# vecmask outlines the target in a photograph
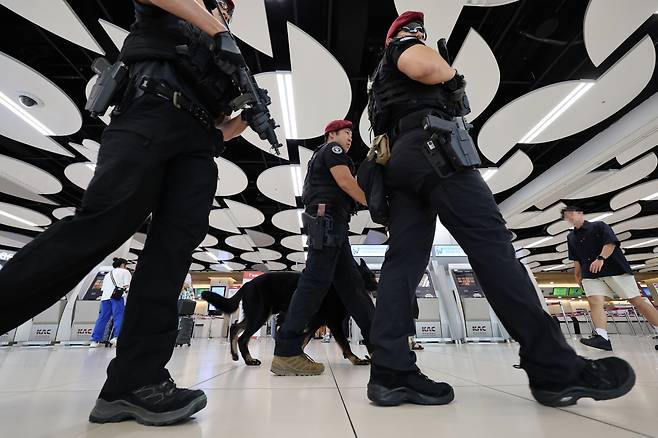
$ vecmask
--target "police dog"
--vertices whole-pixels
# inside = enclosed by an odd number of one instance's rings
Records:
[[[297,272],[270,272],[259,276],[242,286],[234,296],[228,299],[212,292],[203,292],[203,298],[223,313],[230,314],[236,312],[241,301],[245,319],[232,325],[230,329],[231,350],[232,360],[239,361],[237,346],[247,366],[259,366],[261,362],[251,356],[248,346],[251,336],[259,330],[273,314],[278,314],[277,325],[281,324],[297,286],[301,273]],[[343,323],[349,314],[332,285],[319,310],[311,319],[305,331],[306,337],[305,345],[322,325],[327,325],[343,352],[343,356],[355,365],[368,365],[370,360],[361,359],[352,352],[343,327]],[[377,285],[375,276],[362,259],[359,265],[355,265],[354,276],[356,292],[365,294],[376,291]],[[363,300],[370,303],[374,307],[371,300]]]

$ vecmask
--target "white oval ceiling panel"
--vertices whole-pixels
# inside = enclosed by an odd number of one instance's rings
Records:
[[[585,46],[590,58],[597,67],[610,55],[649,18],[658,11],[658,3],[654,0],[611,1],[607,0],[590,0],[585,16],[583,28]]]
[[[206,269],[205,266],[202,265],[197,263],[192,263],[189,269],[189,271],[202,271]]]
[[[627,163],[644,153],[654,148],[658,143],[658,131],[645,137],[644,139],[640,140],[630,147],[627,148],[622,151],[618,152],[616,159],[622,165]]]
[[[284,237],[281,241],[281,245],[289,249],[300,252],[303,251],[306,246],[307,236],[303,235],[295,235],[291,236]]]
[[[243,271],[246,267],[244,264],[232,262],[223,262],[221,263],[217,263],[210,265],[210,269],[217,272],[224,272],[226,273],[234,271]]]
[[[291,268],[293,271],[302,272],[305,268],[306,265],[304,264],[296,264],[291,267]]]
[[[538,262],[532,262],[527,265],[530,269],[536,268],[542,265]]]
[[[470,121],[475,120],[489,105],[496,95],[500,82],[500,70],[496,59],[491,49],[485,40],[474,29],[470,29],[462,46],[453,63],[453,67],[460,73],[464,75],[467,82],[466,90],[472,112],[465,117]],[[440,6],[443,8],[443,1]]]
[[[98,21],[110,38],[119,51],[123,46],[124,42],[129,33],[128,31],[114,24],[100,18]]]
[[[545,261],[561,259],[566,255],[562,252],[556,252],[554,253],[542,253],[529,256],[524,258],[520,260],[522,263],[527,264],[534,261]]]
[[[658,266],[658,258],[652,258],[654,259],[649,259],[645,262],[647,266]]]
[[[126,260],[129,261],[134,261],[138,260],[138,255],[131,252],[129,252],[125,257]]]
[[[282,230],[300,235],[302,226],[301,217],[302,209],[291,209],[279,212],[273,215],[271,220],[274,226]]]
[[[658,228],[658,215],[649,215],[628,220],[628,221],[621,222],[613,226],[613,230],[616,234],[619,233],[630,230],[640,230]]]
[[[97,163],[98,156],[100,145],[98,142],[88,139],[83,140],[82,145],[71,142],[69,142],[69,145],[86,158],[90,162]]]
[[[287,265],[283,263],[272,261],[270,261],[265,264],[267,267],[269,271],[282,271],[287,269]]]
[[[0,231],[0,246],[16,248],[21,248],[31,241],[34,239],[31,237],[16,233],[5,231]]]
[[[197,260],[208,263],[216,263],[218,262],[231,260],[235,257],[232,253],[225,251],[212,248],[208,248],[203,252],[198,252],[193,254],[192,257]]]
[[[373,134],[371,131],[371,124],[368,115],[367,106],[363,111],[359,120],[359,133],[364,144],[368,147],[372,144]]]
[[[273,250],[267,249],[259,248],[257,252],[259,253],[261,260],[266,261],[278,260],[282,257],[281,253]]]
[[[652,237],[641,238],[628,240],[622,242],[621,247],[625,249],[643,248],[652,247],[658,244],[658,238]]]
[[[236,226],[243,228],[254,227],[262,224],[265,220],[264,215],[256,208],[248,205],[228,199],[224,199],[224,201],[228,207],[230,218]]]
[[[215,237],[209,234],[207,234],[203,241],[199,244],[199,248],[204,247],[210,247],[214,246],[218,244],[218,239]]]
[[[209,215],[209,225],[214,228],[236,234],[240,234],[240,231],[237,227],[233,219],[229,213],[230,213],[229,209],[223,208],[225,209],[216,209],[211,211]]]
[[[2,202],[0,202],[0,224],[33,231],[43,231],[42,227],[48,226],[52,223],[51,219],[44,215],[36,211],[26,208]]]
[[[287,257],[287,259],[293,262],[300,264],[306,264],[307,252],[295,252],[290,254]]]
[[[0,84],[0,134],[28,145],[61,155],[72,157],[73,155],[49,136],[60,136],[74,134],[79,130],[82,124],[82,117],[76,105],[64,92],[48,79],[28,66],[4,53],[0,53],[0,71],[2,71],[2,84]],[[24,106],[19,100],[20,95],[26,95],[37,101],[36,105],[29,107]]]
[[[613,210],[616,210],[638,201],[650,199],[658,199],[658,180],[654,180],[636,185],[619,193],[612,198],[610,202],[610,205]]]
[[[527,249],[522,249],[516,252],[516,257],[518,258],[522,258],[527,256],[531,254],[531,251]]]
[[[105,53],[88,30],[80,19],[66,1],[62,0],[0,0],[0,4],[4,6],[35,24],[71,42],[94,52],[104,55]]]
[[[514,187],[524,181],[532,174],[533,168],[533,163],[524,151],[520,150],[516,152],[489,177],[485,181],[494,195]],[[485,179],[487,174],[485,173]]]
[[[95,165],[92,163],[73,163],[65,168],[64,172],[66,177],[74,184],[84,190],[86,190],[94,175],[95,169]]]
[[[267,169],[260,174],[257,179],[257,186],[260,192],[269,198],[275,201],[291,206],[296,206],[296,195],[302,196],[300,191],[296,192],[292,178],[291,165],[281,165]]]
[[[240,258],[246,261],[253,263],[263,263],[263,259],[258,251],[254,251],[256,252],[250,252],[241,254]]]
[[[143,250],[147,239],[147,235],[143,233],[134,233],[132,240],[131,238],[130,248],[138,250]]]
[[[624,254],[624,258],[625,257],[627,261],[642,261],[653,258],[656,256],[654,253],[648,252],[644,252],[646,253],[630,254]]]
[[[368,210],[359,210],[356,215],[352,216],[349,225],[349,231],[353,233],[359,234],[363,234],[365,229],[371,222],[371,216]]]
[[[246,235],[249,237],[256,247],[267,247],[272,245],[275,243],[275,239],[271,235],[259,231],[251,230],[245,230]]]
[[[596,171],[590,173],[607,175],[603,178],[599,179],[591,186],[583,188],[567,196],[566,199],[579,199],[590,198],[615,191],[625,187],[629,186],[651,174],[656,168],[658,164],[658,159],[655,154],[650,154],[630,164],[619,170]]]
[[[246,174],[239,166],[228,160],[220,157],[221,158],[214,158],[218,168],[218,181],[215,195],[224,197],[238,194],[244,191],[248,185],[248,179]]]
[[[559,252],[563,252],[568,251],[568,246],[566,242],[556,246],[556,251]]]
[[[51,204],[57,204],[39,195],[46,194],[52,194],[59,193],[62,189],[62,185],[60,181],[49,173],[37,167],[22,161],[4,155],[0,155],[0,192],[25,199],[33,201]]]
[[[53,210],[52,214],[56,219],[60,220],[66,217],[73,216],[75,213],[75,208],[73,207],[61,207],[63,208],[58,208],[54,210]]]
[[[630,238],[632,234],[629,232],[625,232],[618,234],[617,237],[620,241],[624,241]]]
[[[363,244],[370,245],[381,245],[388,241],[388,235],[379,231],[369,230],[364,239]]]
[[[364,234],[362,235],[353,235],[348,237],[350,245],[361,245],[365,244],[366,235]]]
[[[236,271],[242,271],[246,269],[246,266],[243,264],[235,262],[229,262],[223,262],[222,265],[229,267],[231,270]]]
[[[595,82],[587,81],[569,81],[547,86],[531,92],[515,100],[501,109],[488,120],[481,130],[478,139],[478,144],[483,154],[493,162],[498,162],[516,143],[542,143],[552,141],[572,135],[595,125],[618,111],[636,97],[647,85],[654,71],[656,55],[651,38],[646,37]]]
[[[240,0],[239,6],[235,10],[231,22],[231,31],[239,38],[250,46],[271,57],[273,56],[265,4],[265,0]]]
[[[230,236],[225,239],[225,243],[230,246],[234,248],[240,249],[246,251],[252,251],[256,245],[254,243],[247,235],[233,235],[235,236]]]
[[[563,203],[559,203],[548,209],[543,211],[533,211],[520,213],[508,219],[506,219],[508,228],[513,229],[518,229],[531,228],[537,226],[543,225],[561,218],[561,211],[565,206]]]
[[[524,239],[517,241],[513,242],[513,245],[516,250],[523,248],[529,249],[530,248],[541,247],[545,247],[559,244],[565,242],[567,237],[568,232],[565,232],[555,236],[541,236]]]

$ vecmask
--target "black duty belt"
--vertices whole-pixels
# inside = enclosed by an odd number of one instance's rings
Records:
[[[146,92],[157,96],[163,99],[170,101],[177,109],[186,111],[190,114],[205,128],[209,130],[214,128],[214,119],[205,108],[195,103],[181,92],[173,89],[164,81],[144,77],[139,85],[140,89]]]
[[[405,132],[415,129],[423,129],[422,123],[424,118],[428,115],[434,115],[441,118],[446,118],[446,115],[437,110],[427,109],[422,110],[411,113],[401,118],[395,125],[390,135],[395,139]]]
[[[331,216],[335,218],[339,218],[348,219],[350,215],[342,208],[334,206],[336,205],[325,203],[314,205],[310,205],[306,207],[305,212],[310,215],[315,216],[322,216],[327,215]]]

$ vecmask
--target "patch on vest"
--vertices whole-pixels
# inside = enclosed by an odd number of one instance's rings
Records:
[[[334,152],[336,154],[341,154],[343,153],[343,149],[338,145],[336,145],[332,147],[332,152]]]

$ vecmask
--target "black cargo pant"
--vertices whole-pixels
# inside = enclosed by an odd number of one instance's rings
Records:
[[[132,102],[122,115],[114,118],[102,135],[100,152],[95,174],[75,215],[55,223],[21,250],[0,272],[0,332],[16,327],[50,306],[71,290],[99,263],[110,253],[118,248],[140,228],[149,215],[153,215],[146,243],[132,280],[115,359],[108,365],[108,377],[100,395],[117,395],[144,385],[163,381],[170,376],[165,367],[171,356],[177,332],[177,299],[191,260],[191,254],[207,233],[209,213],[216,188],[217,170],[213,157],[214,133],[207,132],[190,114],[178,110],[169,102],[151,95],[145,95]]]
[[[491,192],[477,169],[468,169],[444,179],[438,177],[422,153],[421,146],[429,137],[422,129],[405,132],[396,142],[385,173],[386,183],[392,193],[391,204],[389,249],[385,257],[378,288],[376,308],[371,334],[374,349],[373,360],[376,365],[398,370],[416,370],[416,355],[409,349],[408,336],[413,335],[415,329],[412,316],[416,289],[428,265],[437,216],[466,253],[487,298],[506,329],[520,345],[521,365],[534,383],[570,381],[581,372],[584,362],[566,342],[557,324],[543,309],[526,270],[517,259],[511,241],[511,237]]]
[[[371,298],[356,289],[354,274],[356,268],[348,237],[348,223],[346,219],[334,218],[334,233],[342,237],[339,246],[324,247],[320,250],[309,247],[306,267],[301,276],[285,316],[285,320],[277,333],[275,350],[274,354],[278,356],[294,356],[302,354],[305,337],[304,331],[312,316],[316,314],[332,284],[348,312],[352,316],[359,327],[366,342],[370,340],[370,326],[372,322],[372,302],[365,302]]]

